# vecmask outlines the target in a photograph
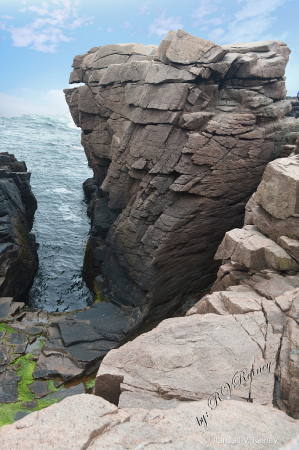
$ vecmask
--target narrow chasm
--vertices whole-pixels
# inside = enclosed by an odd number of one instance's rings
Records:
[[[268,210],[266,204],[274,199],[267,191],[279,192],[278,175],[287,178],[282,182],[292,199],[298,195],[299,122],[293,117],[285,117],[293,107],[286,97],[284,73],[290,51],[281,40],[221,46],[179,30],[169,32],[160,45],[118,44],[92,48],[89,52],[75,57],[69,84],[85,83],[64,91],[71,115],[59,116],[29,115],[10,119],[0,118],[0,130],[3,136],[0,146],[0,329],[0,425],[9,424],[31,413],[76,394],[95,394],[119,407],[170,408],[184,402],[201,401],[214,392],[221,402],[218,386],[229,386],[222,376],[234,377],[239,372],[240,390],[232,395],[232,399],[263,405],[271,404],[276,387],[276,405],[298,418],[297,374],[288,385],[288,373],[293,373],[299,351],[291,335],[297,333],[299,273],[297,206],[289,205],[286,217],[280,210],[285,194]],[[270,232],[282,215],[292,226],[284,225],[278,237]],[[266,210],[274,214],[268,224]],[[96,397],[82,395],[83,402]],[[282,293],[293,298],[278,298]],[[281,339],[284,323],[286,332]]]

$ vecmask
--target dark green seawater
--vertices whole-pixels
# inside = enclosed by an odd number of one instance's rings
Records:
[[[70,115],[56,116],[29,115],[13,118],[0,117],[0,151],[7,151],[14,154],[19,161],[25,161],[29,172],[31,172],[31,182],[32,190],[37,199],[38,205],[32,232],[36,234],[36,239],[39,244],[39,268],[32,288],[29,295],[29,306],[42,308],[48,311],[60,311],[81,309],[92,303],[93,297],[83,281],[81,276],[85,247],[89,232],[90,226],[86,211],[87,207],[82,188],[82,184],[87,178],[92,177],[92,170],[88,167],[86,158],[80,142],[80,129],[76,128]]]

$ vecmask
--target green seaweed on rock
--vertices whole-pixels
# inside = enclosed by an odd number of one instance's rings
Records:
[[[95,384],[95,379],[91,380],[87,382],[86,383],[86,388],[89,389],[93,388],[93,387]]]
[[[4,323],[0,323],[0,332],[5,331],[7,336],[9,334],[15,332],[15,330],[11,328]]]
[[[36,365],[36,361],[31,360],[32,354],[28,354],[19,357],[10,365],[13,366],[21,363],[20,368],[16,371],[17,375],[21,377],[21,379],[18,384],[18,401],[15,403],[0,403],[0,426],[14,423],[16,414],[19,412],[25,412],[29,413],[40,410],[53,404],[58,402],[60,399],[55,399],[47,400],[46,398],[35,400],[37,402],[37,406],[33,408],[22,407],[21,405],[25,402],[29,402],[34,400],[34,395],[29,389],[28,386],[35,381],[33,377],[33,372]],[[48,389],[54,392],[59,391],[63,386],[56,388],[53,380],[48,380]]]

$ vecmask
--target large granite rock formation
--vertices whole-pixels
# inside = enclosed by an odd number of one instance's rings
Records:
[[[298,434],[298,423],[281,412],[274,409],[228,400],[219,405],[207,421],[207,426],[199,425],[198,417],[206,408],[205,401],[183,404],[169,411],[156,409],[149,411],[142,409],[120,409],[100,398],[88,395],[77,395],[41,411],[35,412],[12,425],[3,427],[0,431],[1,450],[21,449],[26,450],[54,450],[58,449],[71,450],[113,450],[120,449],[124,450],[141,449],[160,450],[164,449],[175,450],[205,450],[221,448],[227,450],[232,448],[245,449],[260,449],[279,448]],[[286,449],[298,450],[293,444]]]
[[[224,260],[211,293],[205,296],[189,310],[186,317],[166,319],[156,328],[106,355],[99,369],[95,385],[95,393],[120,407],[132,407],[168,409],[175,407],[181,402],[207,399],[208,412],[228,398],[277,407],[299,420],[299,373],[298,368],[299,340],[299,155],[294,154],[287,158],[278,159],[268,164],[261,182],[257,190],[248,203],[244,227],[227,232],[214,258]]]
[[[33,224],[34,214],[37,208],[37,202],[31,190],[30,181],[31,174],[27,172],[26,166],[24,162],[18,162],[14,156],[6,152],[0,153],[0,297],[13,297],[14,300],[19,300],[31,287],[38,265],[37,246],[35,242],[35,236],[30,233]]]
[[[185,299],[209,285],[213,281],[218,265],[212,259],[226,231],[242,224],[245,205],[259,183],[267,163],[280,155],[283,147],[287,155],[292,151],[286,146],[294,144],[299,128],[299,123],[293,118],[283,118],[292,106],[285,98],[286,93],[284,73],[290,51],[284,42],[269,41],[221,46],[181,31],[169,32],[160,45],[120,44],[92,48],[87,54],[75,56],[70,83],[84,82],[84,86],[64,91],[74,121],[82,130],[82,143],[103,197],[94,208],[94,223],[85,258],[85,269],[95,275],[101,271],[96,280],[96,287],[100,294],[117,304],[128,305],[141,310],[143,316],[149,313],[153,316],[167,315]]]

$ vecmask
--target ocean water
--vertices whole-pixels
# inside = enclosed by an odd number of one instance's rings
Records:
[[[29,306],[42,308],[48,311],[71,311],[83,308],[92,303],[93,297],[83,281],[81,276],[84,256],[84,251],[90,228],[89,220],[86,214],[87,206],[82,188],[82,184],[87,178],[92,177],[92,170],[88,167],[86,158],[80,142],[80,130],[74,124],[70,115],[56,116],[46,116],[33,114],[12,118],[0,117],[0,151],[7,151],[14,154],[19,161],[25,161],[29,172],[31,172],[31,186],[38,203],[33,229],[37,241],[40,245],[38,250],[39,258],[39,268],[32,288],[29,294]]]

